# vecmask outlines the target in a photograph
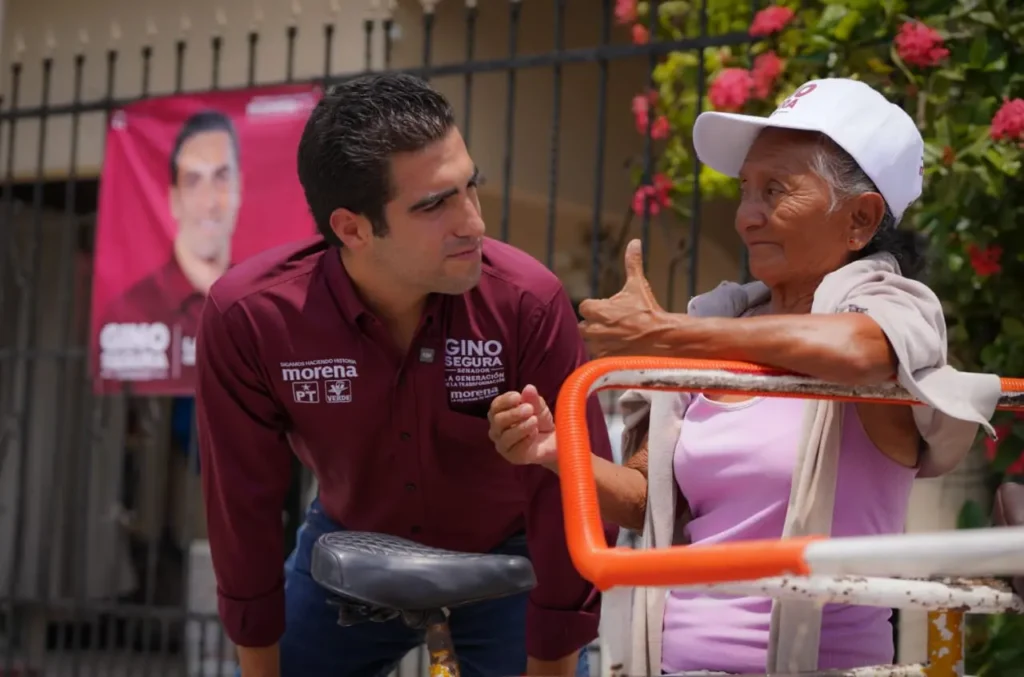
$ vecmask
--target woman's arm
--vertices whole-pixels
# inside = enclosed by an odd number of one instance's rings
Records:
[[[642,531],[645,519],[648,490],[647,480],[648,460],[648,440],[645,434],[638,450],[622,466],[594,455],[591,456],[601,515],[605,521],[636,531]],[[558,473],[557,461],[542,464],[553,472]]]
[[[850,385],[877,384],[894,378],[898,361],[880,325],[864,313],[850,312],[830,315],[772,315],[744,318],[699,318],[673,313],[662,313],[639,341],[644,345],[630,345],[631,353],[638,354],[746,361],[796,372],[827,381]]]

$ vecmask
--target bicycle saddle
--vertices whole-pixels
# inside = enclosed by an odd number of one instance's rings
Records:
[[[429,547],[395,536],[366,532],[342,531],[325,534],[314,544],[311,560],[311,575],[318,584],[338,596],[374,607],[398,611],[414,611],[450,608],[471,603],[508,596],[533,589],[536,581],[531,561],[524,557],[507,555],[464,553]]]

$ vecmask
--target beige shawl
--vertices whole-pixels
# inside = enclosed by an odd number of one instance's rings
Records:
[[[815,292],[811,313],[867,312],[882,328],[898,357],[898,382],[927,406],[914,407],[914,418],[925,442],[919,477],[935,477],[953,469],[968,452],[980,425],[992,435],[990,420],[1001,392],[998,376],[961,373],[947,365],[946,329],[940,301],[927,286],[901,276],[896,261],[888,254],[877,254],[849,264],[826,277]],[[672,458],[690,395],[629,390],[620,400],[625,426],[622,439],[623,459],[629,458],[649,429],[649,478],[647,511],[639,548],[658,548],[684,543],[685,516],[677,521]],[[801,448],[793,478],[784,536],[830,535],[843,408],[834,402],[809,400],[803,422]],[[660,675],[662,625],[666,590],[658,588],[629,588],[608,592],[602,615],[605,627],[619,629],[608,633],[608,650],[613,664],[622,664],[626,675]],[[775,601],[772,611],[768,666],[770,672],[817,670],[821,607],[810,601]],[[696,316],[741,317],[768,302],[770,292],[761,282],[742,285],[728,282],[690,301],[687,313]],[[620,629],[630,627],[628,639]]]

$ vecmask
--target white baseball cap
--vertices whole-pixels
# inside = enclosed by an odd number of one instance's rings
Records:
[[[725,175],[737,177],[750,148],[761,131],[768,127],[818,132],[828,137],[850,154],[876,186],[898,222],[909,206],[922,194],[924,142],[916,125],[908,114],[865,83],[849,79],[836,78],[809,81],[794,92],[768,118],[722,112],[703,112],[695,121],[693,136],[695,151],[700,161]]]

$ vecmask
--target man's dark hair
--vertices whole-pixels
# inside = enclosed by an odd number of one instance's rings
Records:
[[[236,163],[240,161],[240,148],[236,128],[228,116],[216,110],[203,110],[188,117],[177,134],[169,160],[170,178],[171,185],[177,185],[178,177],[178,161],[182,146],[192,137],[202,133],[217,131],[227,133],[230,138],[235,157]]]
[[[330,217],[335,210],[342,208],[367,217],[373,225],[374,236],[382,236],[388,233],[383,208],[394,196],[390,179],[390,159],[393,154],[417,151],[444,138],[455,125],[454,113],[448,101],[421,79],[406,74],[374,74],[355,78],[337,85],[327,92],[312,112],[303,132],[298,149],[298,175],[317,229],[329,244],[341,246],[341,241],[331,230]]]

